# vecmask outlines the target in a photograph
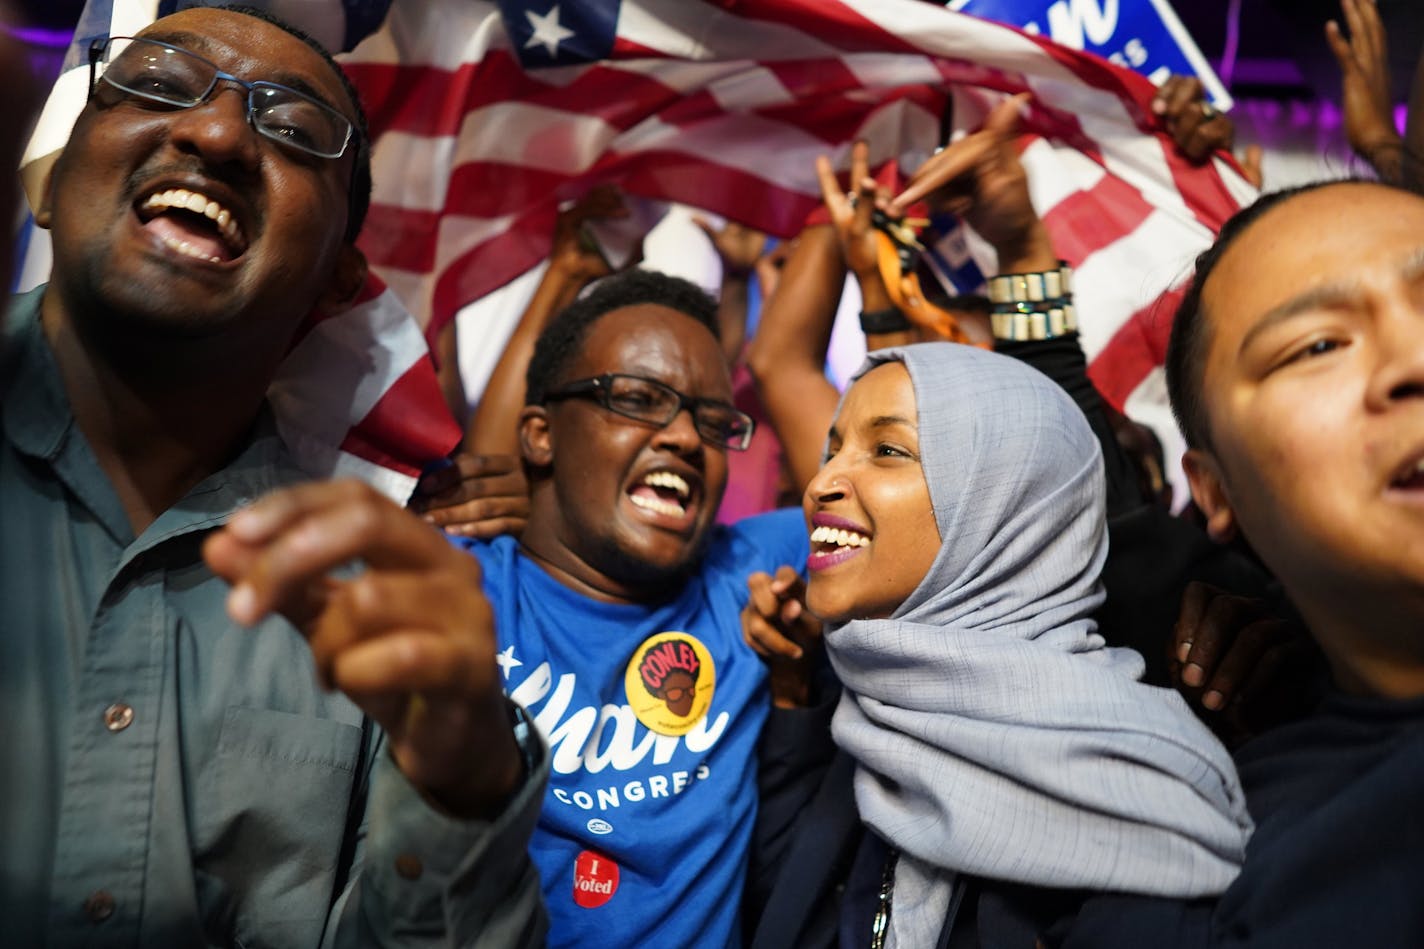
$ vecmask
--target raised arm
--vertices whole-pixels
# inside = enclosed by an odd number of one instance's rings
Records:
[[[519,455],[517,425],[525,394],[525,372],[537,338],[553,316],[575,299],[585,285],[610,272],[608,265],[584,236],[583,223],[593,219],[627,216],[620,193],[611,186],[599,186],[558,216],[549,266],[496,365],[465,435],[466,450],[483,455]]]
[[[702,217],[693,217],[693,223],[706,234],[721,263],[722,272],[718,302],[718,321],[723,352],[730,367],[741,358],[745,339],[749,300],[749,283],[767,242],[766,235],[730,220],[719,229]]]
[[[1353,150],[1372,166],[1383,181],[1398,184],[1404,180],[1404,143],[1394,123],[1384,26],[1373,0],[1341,0],[1341,8],[1349,34],[1347,38],[1336,20],[1327,21],[1325,30],[1327,40],[1341,70],[1342,100],[1347,138]]]
[[[782,446],[789,469],[799,492],[819,468],[822,447],[840,395],[824,374],[826,352],[845,277],[837,236],[829,225],[807,227],[796,240],[772,295],[764,304],[758,328],[748,348],[747,360],[761,399]]]

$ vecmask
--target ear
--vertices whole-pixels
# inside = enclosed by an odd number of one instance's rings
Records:
[[[1237,525],[1233,509],[1219,463],[1212,455],[1200,449],[1190,449],[1183,458],[1183,466],[1189,482],[1193,499],[1206,518],[1208,535],[1217,543],[1229,543],[1237,536]]]
[[[338,257],[328,286],[316,303],[316,312],[327,315],[341,312],[349,308],[365,283],[368,271],[367,261],[361,251],[353,243],[343,242],[338,251]]]
[[[26,193],[31,200],[35,222],[38,227],[49,230],[52,219],[52,199],[56,164],[60,151],[55,152],[28,166],[21,174]],[[36,181],[37,175],[41,170],[44,176]],[[37,169],[33,166],[42,163],[42,169]]]
[[[526,463],[534,467],[545,468],[551,465],[554,453],[553,438],[547,411],[543,406],[532,405],[523,407],[519,419],[519,437],[521,454]]]

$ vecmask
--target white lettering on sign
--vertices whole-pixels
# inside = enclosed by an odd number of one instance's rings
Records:
[[[1117,28],[1119,16],[1119,0],[1104,0],[1100,8],[1097,0],[1059,0],[1049,7],[1047,14],[1050,35],[1056,42],[1080,50],[1085,48],[1085,39],[1096,46],[1105,45],[1112,37]]]

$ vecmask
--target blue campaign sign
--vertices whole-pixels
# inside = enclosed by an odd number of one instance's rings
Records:
[[[1113,62],[1134,69],[1159,85],[1172,73],[1197,76],[1203,84],[1214,105],[1223,110],[1230,109],[1232,99],[1166,0],[949,0],[947,8],[1020,27],[1031,33],[1045,34],[1065,46],[1097,53]]]

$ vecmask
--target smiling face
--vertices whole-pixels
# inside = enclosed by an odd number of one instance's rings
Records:
[[[726,448],[707,444],[700,436],[687,409],[662,428],[612,412],[591,398],[568,398],[525,410],[526,457],[549,468],[548,492],[537,486],[531,498],[531,528],[524,536],[525,547],[593,590],[638,599],[651,587],[673,580],[694,567],[724,492],[727,474]],[[678,311],[657,304],[640,304],[609,311],[590,326],[578,354],[550,390],[606,373],[623,373],[657,380],[688,396],[731,402],[731,384],[718,342],[706,327]]]
[[[941,541],[920,459],[916,404],[912,381],[903,364],[891,361],[866,373],[850,389],[830,431],[827,460],[808,486],[802,501],[811,532],[807,607],[817,616],[830,623],[890,616],[926,576],[940,549]]]
[[[1337,653],[1365,627],[1399,627],[1400,616],[1424,616],[1424,300],[1424,199],[1374,185],[1342,184],[1301,194],[1268,211],[1242,233],[1205,282],[1202,299],[1207,345],[1202,384],[1211,448],[1188,453],[1187,470],[1213,535],[1224,539],[1240,529],[1285,586],[1326,648]]]
[[[170,109],[123,93],[100,81],[50,177],[38,223],[53,231],[55,262],[51,287],[73,320],[97,313],[132,330],[199,336],[236,328],[251,334],[277,334],[278,346],[331,288],[338,264],[356,253],[345,241],[348,189],[355,149],[336,160],[311,156],[259,135],[248,122],[245,90],[222,81],[206,102],[188,109]],[[235,12],[195,8],[164,18],[143,32],[144,37],[168,42],[206,58],[222,70],[248,80],[267,80],[306,89],[350,119],[356,114],[337,75],[316,51],[275,25]]]

